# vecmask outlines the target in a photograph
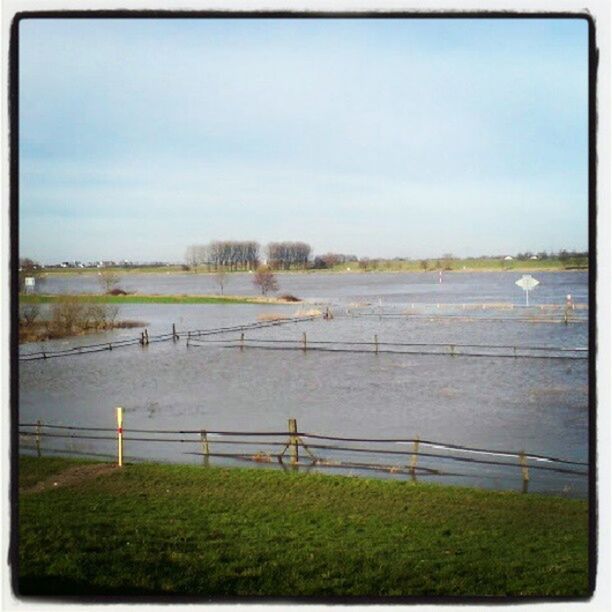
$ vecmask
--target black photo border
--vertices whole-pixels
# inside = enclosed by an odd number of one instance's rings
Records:
[[[367,11],[211,10],[122,10],[58,10],[17,12],[11,21],[9,49],[9,131],[10,307],[10,498],[11,514],[9,556],[13,594],[23,602],[76,603],[252,603],[395,604],[482,604],[486,605],[535,602],[588,601],[595,593],[597,569],[597,534],[598,528],[597,505],[597,415],[596,404],[597,312],[596,293],[597,271],[597,196],[597,77],[599,54],[596,43],[596,23],[589,11],[575,12],[464,11],[459,10],[421,11],[402,10]],[[128,19],[134,19],[383,19],[448,19],[452,20],[479,19],[554,19],[585,20],[588,25],[588,137],[589,319],[588,410],[589,432],[589,592],[586,597],[544,596],[515,597],[427,596],[351,597],[257,597],[131,596],[78,595],[39,598],[21,595],[19,591],[18,450],[19,392],[18,330],[19,195],[19,25],[24,20],[59,19]]]

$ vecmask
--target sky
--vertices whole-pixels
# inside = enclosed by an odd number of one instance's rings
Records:
[[[435,257],[447,252],[460,256],[588,248],[588,24],[583,19],[418,19],[360,20],[186,19],[174,20],[28,19],[20,22],[19,65],[20,254],[47,264],[67,260],[182,261],[189,245],[224,239],[259,241],[298,240],[310,243],[315,253],[340,252],[365,257]]]

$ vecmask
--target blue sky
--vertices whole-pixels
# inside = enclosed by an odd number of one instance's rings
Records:
[[[45,262],[72,259],[182,260],[187,246],[216,239],[305,240],[318,253],[333,251],[373,257],[432,257],[447,252],[463,255],[588,247],[588,26],[582,20],[64,20],[23,20],[20,25],[20,253]]]

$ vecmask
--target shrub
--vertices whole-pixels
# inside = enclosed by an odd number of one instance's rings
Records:
[[[279,296],[280,299],[289,302],[298,302],[301,300],[295,296],[291,294],[284,294]]]
[[[54,303],[51,308],[51,326],[56,330],[63,333],[71,333],[80,329],[84,329],[87,325],[87,305],[70,297],[66,296],[61,298],[58,302]]]

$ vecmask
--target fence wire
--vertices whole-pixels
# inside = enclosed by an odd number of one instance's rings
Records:
[[[506,358],[553,359],[584,360],[588,359],[588,348],[578,347],[542,347],[502,345],[448,343],[420,343],[369,341],[351,341],[339,340],[321,341],[280,339],[242,338],[238,339],[209,340],[192,342],[191,346],[199,347],[214,346],[224,349],[252,349],[264,351],[290,351],[313,352],[366,354],[383,354],[433,356]],[[512,352],[498,352],[512,348]],[[532,355],[526,351],[533,351]],[[481,351],[469,349],[482,349]],[[542,353],[548,351],[547,355]]]
[[[198,338],[213,335],[218,335],[233,332],[260,329],[292,323],[297,323],[311,321],[317,318],[317,316],[299,316],[276,319],[272,321],[260,321],[233,326],[215,328],[203,330],[192,330],[167,333],[151,336],[147,335],[134,338],[89,344],[64,349],[23,353],[19,355],[19,361],[27,361],[88,354],[107,351],[128,346],[143,345],[172,341],[186,338],[188,346],[192,338]]]
[[[587,477],[589,472],[578,468],[588,468],[589,463],[532,453],[464,446],[417,438],[371,438],[335,436],[306,432],[268,431],[251,431],[138,429],[122,429],[123,440],[127,443],[155,443],[206,446],[206,452],[189,451],[184,454],[202,456],[207,460],[212,457],[244,460],[259,463],[282,463],[288,449],[294,444],[296,451],[300,449],[309,455],[309,460],[299,464],[321,467],[354,468],[367,465],[369,469],[415,474],[417,458],[446,462],[484,466],[496,468],[518,468]],[[117,441],[117,430],[112,428],[49,424],[39,423],[19,423],[19,432],[23,439],[36,439],[39,453],[41,440],[47,438],[52,439],[102,441]],[[343,461],[315,455],[319,451],[328,451],[333,453],[366,454],[382,457],[411,458],[412,467],[383,463],[357,463],[353,461]],[[259,446],[258,452],[239,451],[235,452],[209,451],[213,444],[219,446]],[[439,475],[456,475],[473,476],[473,474],[457,474],[446,469],[434,468],[421,465],[416,472],[423,473],[428,470]],[[374,447],[354,446],[354,443],[384,445],[411,444],[413,448],[404,450]],[[460,456],[456,453],[483,455],[504,459],[513,458],[520,462]],[[422,451],[420,447],[427,447],[447,453]],[[260,450],[283,447],[282,452],[273,452]],[[274,439],[252,440],[256,438],[283,438],[283,440]],[[62,452],[55,449],[47,449],[53,452]],[[175,437],[187,435],[198,437]],[[92,454],[84,450],[83,455]]]

